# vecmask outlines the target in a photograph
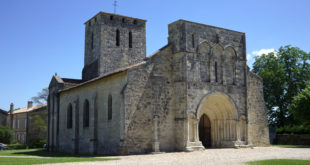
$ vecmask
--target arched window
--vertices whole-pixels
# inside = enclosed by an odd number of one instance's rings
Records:
[[[120,32],[117,28],[116,33],[116,46],[119,46],[120,44]]]
[[[214,65],[215,73],[215,82],[218,82],[217,69],[217,62],[215,62],[215,67]]]
[[[89,101],[87,100],[85,100],[84,104],[83,119],[83,127],[89,127]]]
[[[67,110],[67,127],[68,129],[72,128],[72,104],[70,103]]]
[[[132,48],[132,32],[129,32],[129,48]]]
[[[91,49],[95,48],[94,47],[94,33],[91,33]]]
[[[112,98],[111,93],[108,97],[108,120],[111,120],[112,118]]]

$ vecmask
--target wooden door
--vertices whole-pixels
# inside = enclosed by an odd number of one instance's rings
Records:
[[[199,123],[199,139],[202,143],[205,148],[211,148],[211,124],[209,119],[207,115],[205,115],[205,114],[201,116]]]

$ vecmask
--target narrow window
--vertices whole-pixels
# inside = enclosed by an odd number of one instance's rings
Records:
[[[133,23],[134,24],[136,25],[137,24],[137,20],[134,20]]]
[[[194,42],[195,38],[193,33],[192,36],[192,47],[195,48],[195,40]]]
[[[27,128],[27,119],[24,119],[24,128]]]
[[[85,100],[84,105],[83,120],[83,127],[89,127],[89,101],[87,100]]]
[[[91,49],[95,48],[94,47],[94,33],[92,33],[91,36]]]
[[[108,120],[111,120],[112,118],[112,98],[111,93],[108,97]]]
[[[125,18],[122,18],[122,23],[125,23]]]
[[[120,32],[117,28],[116,35],[116,46],[119,46],[120,44]]]
[[[20,123],[19,119],[17,119],[17,127],[19,130]]]
[[[110,20],[113,20],[113,16],[110,16]]]
[[[129,32],[129,48],[132,48],[132,32]]]
[[[95,17],[94,21],[97,22],[97,18]]]
[[[68,129],[72,128],[72,106],[70,103],[67,110],[67,127]]]
[[[218,82],[217,71],[217,62],[215,62],[215,81]]]

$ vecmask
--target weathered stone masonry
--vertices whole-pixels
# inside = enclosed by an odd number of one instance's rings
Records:
[[[84,66],[82,80],[67,79],[54,75],[51,81],[50,86],[48,125],[48,145],[50,151],[62,151],[74,153],[107,154],[116,154],[139,153],[166,151],[190,151],[213,147],[265,146],[269,144],[267,124],[262,89],[262,79],[249,71],[246,62],[246,53],[245,34],[240,32],[225,29],[181,20],[169,24],[169,31],[168,44],[150,56],[145,57],[145,20],[101,12],[85,23],[86,27]],[[85,101],[89,102],[89,126],[85,128],[84,124]],[[73,106],[72,121],[72,128],[67,127],[69,105]],[[109,106],[112,110],[110,114]],[[112,99],[110,106],[109,100]],[[110,120],[109,115],[113,116]]]

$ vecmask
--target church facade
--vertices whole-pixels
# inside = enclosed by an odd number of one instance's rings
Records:
[[[85,23],[85,48],[84,67],[82,73],[82,79],[74,79],[62,78],[57,75],[53,76],[49,86],[48,109],[48,150],[87,154],[123,154],[157,152],[174,151],[190,151],[211,148],[259,146],[269,146],[269,135],[263,96],[262,79],[250,71],[246,63],[246,48],[245,33],[182,20],[179,20],[168,25],[168,44],[146,58],[145,20],[108,13],[101,12]]]

